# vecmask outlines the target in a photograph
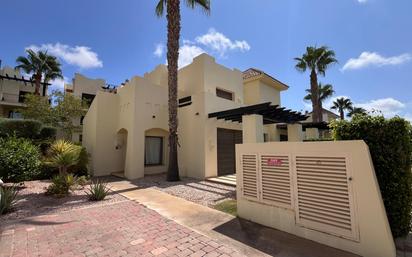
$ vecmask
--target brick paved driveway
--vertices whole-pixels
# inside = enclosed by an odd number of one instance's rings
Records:
[[[163,217],[154,211],[132,201],[127,201],[96,207],[73,210],[53,215],[38,216],[22,220],[11,221],[5,224],[0,224],[0,256],[103,256],[231,256],[240,256],[237,252],[191,230]]]

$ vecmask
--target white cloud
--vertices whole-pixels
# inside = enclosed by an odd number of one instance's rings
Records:
[[[49,90],[50,92],[54,90],[63,91],[64,91],[64,84],[69,83],[69,81],[67,77],[63,77],[63,79],[58,78],[58,79],[53,80],[48,83],[52,84],[49,86]]]
[[[399,65],[412,60],[412,56],[410,54],[406,53],[397,56],[387,57],[382,56],[375,52],[369,52],[365,51],[367,52],[362,52],[358,58],[352,58],[347,61],[343,67],[341,71],[350,70],[354,70],[372,66],[378,67],[392,65]]]
[[[386,117],[393,117],[393,116],[401,114],[401,112],[405,109],[406,105],[403,103],[393,98],[383,98],[381,99],[371,100],[367,102],[354,104],[354,106],[359,107],[361,107],[372,113],[382,114]]]
[[[203,53],[205,53],[205,50],[195,45],[189,45],[185,44],[179,48],[179,57],[178,64],[179,68],[183,67],[191,63],[194,57],[195,57]]]
[[[160,43],[158,43],[157,45],[156,43],[155,50],[153,53],[155,56],[160,58],[163,55],[165,48],[164,44]]]
[[[367,2],[369,0],[357,0],[358,2],[362,4]]]
[[[244,40],[240,40],[242,41],[237,40],[233,41],[227,37],[223,34],[217,31],[213,28],[210,28],[208,32],[206,34],[196,37],[195,40],[198,44],[201,44],[213,50],[218,52],[221,56],[225,55],[227,51],[232,50],[239,50],[243,52],[246,51],[250,50],[250,45]]]
[[[31,49],[37,51],[39,50],[48,51],[48,53],[54,55],[69,64],[77,66],[84,69],[92,68],[96,68],[103,67],[103,62],[98,58],[98,54],[92,51],[90,47],[84,46],[74,46],[74,47],[67,45],[59,43],[53,44],[43,44],[39,46],[35,45],[31,45],[25,49]]]

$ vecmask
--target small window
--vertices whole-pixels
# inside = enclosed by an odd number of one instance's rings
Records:
[[[233,95],[235,95],[231,92],[227,91],[217,88],[216,89],[216,96],[229,100],[231,100],[233,101],[234,96],[233,98]]]
[[[146,136],[145,141],[145,166],[147,166],[162,165],[163,159],[163,137]]]
[[[92,94],[82,93],[82,99],[87,105],[88,106],[90,107],[91,104],[95,97],[96,96]]]

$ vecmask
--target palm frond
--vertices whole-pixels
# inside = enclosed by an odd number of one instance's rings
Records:
[[[163,16],[164,10],[164,8],[166,4],[166,0],[159,0],[158,4],[156,5],[155,12],[158,17],[159,17]]]

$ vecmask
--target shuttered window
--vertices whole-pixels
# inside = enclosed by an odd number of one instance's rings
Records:
[[[233,100],[234,96],[233,98],[233,93],[228,91],[217,88],[216,89],[216,96],[229,100]]]

